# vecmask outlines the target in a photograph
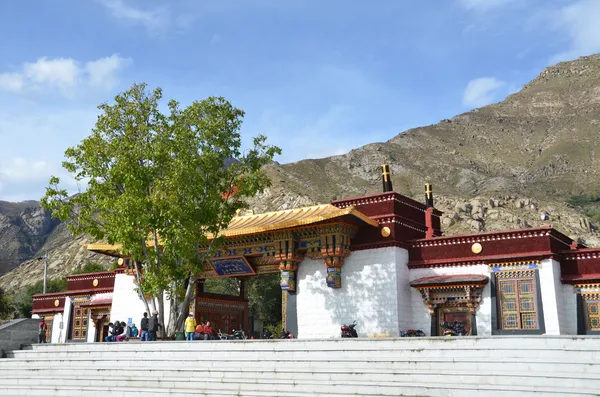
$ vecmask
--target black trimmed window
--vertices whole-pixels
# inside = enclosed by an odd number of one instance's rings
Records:
[[[498,318],[498,329],[505,331],[532,330],[540,330],[537,283],[536,280],[535,270],[525,270],[523,271],[503,271],[495,273],[496,279],[496,286]]]

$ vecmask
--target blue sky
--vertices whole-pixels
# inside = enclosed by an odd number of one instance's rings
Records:
[[[202,0],[22,0],[0,2],[0,200],[40,199],[50,174],[65,176],[60,167],[64,151],[88,135],[97,115],[96,106],[138,81],[162,87],[166,98],[174,98],[185,104],[212,95],[224,96],[247,113],[242,131],[246,140],[260,132],[284,150],[280,163],[343,153],[368,143],[387,140],[411,127],[435,123],[440,120],[499,100],[519,89],[549,64],[600,51],[600,0],[375,0],[371,1],[305,0],[206,1]]]

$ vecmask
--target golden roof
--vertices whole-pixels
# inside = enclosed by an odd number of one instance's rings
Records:
[[[370,218],[359,211],[352,207],[341,209],[330,204],[319,205],[264,213],[255,215],[237,216],[232,219],[227,228],[221,231],[220,235],[227,237],[239,236],[257,234],[309,225],[346,216],[351,216],[371,226],[378,227],[378,222]],[[119,252],[121,247],[120,245],[101,244],[87,244],[85,247],[89,250],[107,255],[116,256],[120,256]],[[208,235],[209,239],[213,237]]]
[[[324,204],[308,207],[304,207],[287,210],[269,212],[260,214],[234,217],[227,228],[221,232],[221,235],[228,237],[254,234],[303,226],[341,217],[348,215],[353,216],[363,222],[372,226],[378,226],[378,222],[361,213],[353,207],[341,209],[329,204]]]
[[[121,255],[120,251],[122,246],[119,244],[114,245],[108,244],[87,244],[83,246],[88,250],[110,256],[118,257],[122,256]]]

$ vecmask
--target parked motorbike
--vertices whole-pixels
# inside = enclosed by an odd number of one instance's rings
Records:
[[[416,330],[408,329],[410,330],[402,331],[401,332],[400,336],[403,337],[423,337],[427,335],[421,330]]]
[[[243,340],[247,339],[247,337],[245,333],[242,329],[238,330],[234,330],[236,329],[232,330],[232,335],[231,335],[234,340]]]
[[[356,321],[354,321],[354,322],[348,325],[344,324],[341,326],[341,337],[344,338],[357,338],[358,336],[357,332],[355,329],[356,325]]]
[[[457,321],[453,321],[455,322],[441,322],[440,324],[443,329],[443,335],[446,336],[463,336],[467,335],[467,333],[465,329],[465,323]]]
[[[294,338],[293,333],[292,335],[289,331],[283,330],[282,331],[279,336],[280,339],[292,339]]]

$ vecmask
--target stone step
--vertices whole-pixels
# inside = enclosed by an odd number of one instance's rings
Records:
[[[340,350],[358,350],[403,349],[452,349],[473,347],[494,349],[501,348],[517,349],[524,348],[530,349],[541,348],[546,348],[578,350],[600,350],[600,337],[574,337],[570,338],[560,337],[507,337],[479,338],[467,337],[447,338],[443,337],[380,339],[341,339],[319,340],[256,340],[234,341],[197,341],[189,342],[185,341],[110,343],[98,343],[92,344],[80,343],[58,344],[37,344],[26,346],[25,349],[32,350],[48,350],[59,349],[63,351],[111,349],[113,345],[134,345],[143,344],[149,349],[162,349],[166,346],[184,349],[205,350],[212,349],[214,345],[219,345],[220,349],[239,350],[310,350],[315,349],[335,351]]]
[[[168,359],[154,360],[126,357],[119,357],[119,364],[127,368],[147,368],[151,370],[175,369],[183,371],[187,368],[196,371],[216,370],[259,369],[263,371],[279,371],[283,368],[291,367],[296,371],[321,371],[337,372],[337,368],[341,367],[345,371],[363,371],[367,368],[371,371],[422,370],[434,369],[440,371],[448,370],[491,371],[501,368],[509,368],[514,371],[533,373],[579,373],[600,374],[600,362],[593,363],[567,362],[559,359],[551,361],[535,359],[527,359],[523,361],[514,362],[498,359],[492,360],[461,357],[455,359],[443,358],[414,358],[410,360],[372,360],[368,361],[338,360],[323,361],[307,360],[296,360],[290,366],[290,361],[274,360],[230,360],[226,361],[188,360],[183,361],[172,357]],[[69,360],[53,360],[49,359],[27,360],[20,359],[0,360],[0,369],[3,373],[13,370],[20,370],[71,371],[81,371],[83,363],[94,370],[109,370],[114,368],[115,358],[108,358],[101,360],[90,360],[86,358],[77,358]]]
[[[444,369],[382,369],[374,370],[370,368],[360,369],[329,370],[325,368],[293,369],[281,368],[277,370],[258,368],[215,368],[147,369],[143,368],[123,370],[118,368],[104,369],[96,368],[75,370],[71,369],[48,369],[38,371],[45,377],[57,380],[62,379],[94,379],[98,377],[105,379],[158,379],[163,380],[169,378],[197,381],[202,379],[223,380],[252,379],[259,378],[263,380],[273,379],[285,381],[320,381],[345,380],[350,382],[359,381],[368,383],[373,382],[393,382],[410,380],[416,383],[432,377],[441,378],[451,377],[443,383],[452,384],[455,378],[460,378],[460,383],[493,384],[510,384],[516,380],[521,384],[545,386],[550,382],[559,383],[563,387],[600,381],[600,372],[591,373],[581,372],[576,373],[558,372],[522,372],[509,368],[501,368],[482,370],[448,368]],[[13,368],[2,370],[4,379],[0,384],[23,384],[22,380],[30,379],[30,369]]]
[[[179,377],[156,379],[135,378],[124,376],[107,379],[103,377],[75,377],[64,379],[42,376],[36,376],[34,380],[36,386],[47,386],[62,389],[66,387],[97,387],[101,388],[120,387],[136,388],[140,390],[147,388],[162,388],[168,390],[188,389],[187,390],[246,392],[270,392],[277,396],[279,391],[299,391],[326,394],[334,393],[348,395],[377,396],[382,395],[394,395],[394,391],[401,390],[405,387],[418,387],[431,392],[446,390],[473,390],[488,391],[521,392],[534,392],[559,395],[597,395],[597,382],[576,385],[566,382],[562,378],[559,386],[548,381],[544,386],[534,382],[516,385],[496,382],[504,379],[500,376],[473,375],[469,382],[466,375],[456,374],[454,382],[448,383],[446,377],[441,378],[432,374],[415,375],[397,382],[352,380],[343,379],[313,380],[267,378],[249,379],[218,379],[204,378],[200,375],[192,379]],[[28,386],[33,382],[31,377],[4,379],[1,386]],[[515,381],[529,380],[525,374]],[[425,395],[442,395],[437,393]],[[509,377],[505,381],[512,381]]]
[[[201,356],[203,360],[219,362],[240,361],[268,361],[291,362],[310,361],[317,362],[342,361],[346,362],[407,361],[431,359],[436,360],[444,359],[461,360],[464,356],[471,359],[500,360],[504,362],[519,362],[531,360],[552,362],[556,360],[564,362],[596,364],[600,362],[600,353],[592,352],[567,352],[559,350],[536,350],[532,351],[520,350],[516,352],[511,351],[505,352],[501,351],[479,350],[467,352],[463,351],[442,351],[414,352],[410,354],[400,354],[396,352],[334,352],[289,352],[285,353],[277,352],[207,352],[203,354],[192,352],[177,351],[149,352],[140,350],[135,351],[88,353],[63,353],[31,355],[23,355],[16,351],[10,354],[13,360],[19,360],[30,361],[35,360],[58,361],[81,360],[100,361],[108,359],[114,359],[117,355],[121,360],[170,361],[195,361]]]
[[[373,340],[362,339],[184,342],[165,342],[40,345],[26,346],[26,350],[9,352],[10,358],[0,359],[0,395],[91,396],[171,395],[238,396],[258,397],[277,396],[345,396],[354,395],[387,397],[403,395],[422,396],[501,396],[514,395],[597,396],[600,385],[600,337],[530,337],[454,338],[405,338]]]
[[[282,350],[264,349],[252,349],[236,350],[229,348],[223,348],[223,344],[208,344],[201,349],[196,348],[200,343],[177,346],[170,343],[160,347],[129,343],[116,343],[112,344],[104,344],[104,348],[78,348],[77,350],[61,349],[17,350],[7,353],[12,357],[42,357],[46,356],[59,357],[67,357],[74,354],[84,355],[88,357],[102,357],[106,355],[121,354],[142,354],[146,355],[177,354],[197,354],[214,356],[216,358],[243,355],[259,355],[264,356],[284,354],[288,357],[302,357],[309,354],[315,357],[321,356],[360,357],[366,354],[371,355],[395,357],[432,356],[432,355],[454,357],[458,355],[467,355],[481,357],[504,357],[521,358],[530,356],[549,357],[557,354],[566,355],[575,355],[583,360],[597,360],[600,356],[600,349],[577,350],[568,348],[509,348],[505,347],[487,348],[472,347],[474,348],[434,349],[420,349],[411,347],[403,349],[376,349],[363,350],[347,349],[342,345],[339,350],[307,349]]]

